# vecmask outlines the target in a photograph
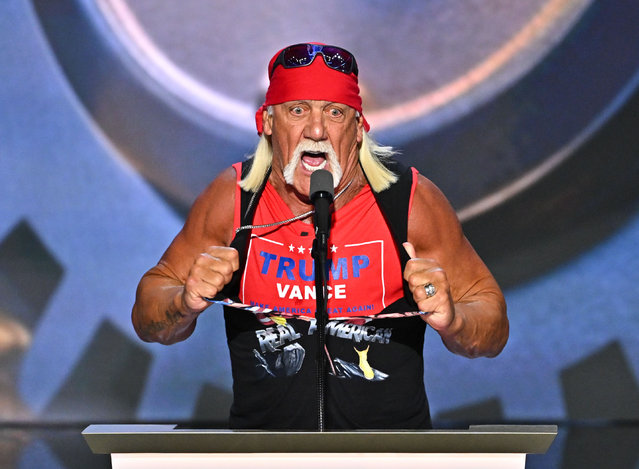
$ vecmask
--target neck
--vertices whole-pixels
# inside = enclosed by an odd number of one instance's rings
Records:
[[[344,183],[342,183],[336,188],[336,192],[340,196],[335,198],[334,205],[336,210],[342,207],[352,200],[368,182],[366,180],[361,173],[357,173],[354,177]]]

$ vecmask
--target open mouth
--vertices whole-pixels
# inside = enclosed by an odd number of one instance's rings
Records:
[[[306,151],[302,153],[301,162],[305,170],[312,172],[320,169],[324,169],[327,164],[327,155],[323,152],[318,152]]]

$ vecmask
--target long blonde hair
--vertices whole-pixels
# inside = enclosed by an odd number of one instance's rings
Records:
[[[388,169],[382,162],[388,159],[398,152],[391,147],[380,145],[376,142],[364,131],[361,145],[359,151],[359,160],[362,168],[373,191],[376,192],[381,192],[397,181],[398,176]],[[241,188],[247,191],[254,192],[258,191],[262,185],[268,170],[272,163],[273,152],[271,144],[268,138],[262,133],[253,156],[253,164],[248,174],[240,182]]]

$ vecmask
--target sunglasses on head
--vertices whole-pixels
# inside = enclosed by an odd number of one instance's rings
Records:
[[[275,68],[279,65],[289,69],[302,67],[310,65],[314,60],[317,54],[321,54],[326,65],[330,68],[346,74],[354,73],[357,77],[358,73],[358,69],[356,61],[353,55],[345,49],[339,47],[327,45],[305,44],[295,44],[284,49],[279,53],[270,70],[269,77],[272,77]]]

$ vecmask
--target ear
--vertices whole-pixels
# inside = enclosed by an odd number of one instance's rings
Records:
[[[272,135],[272,121],[273,117],[271,113],[270,115],[266,109],[265,111],[264,109],[262,119],[263,117],[263,133],[266,135]]]
[[[357,140],[358,144],[361,144],[363,140],[363,134],[364,130],[363,121],[363,116],[360,115],[357,119]]]

